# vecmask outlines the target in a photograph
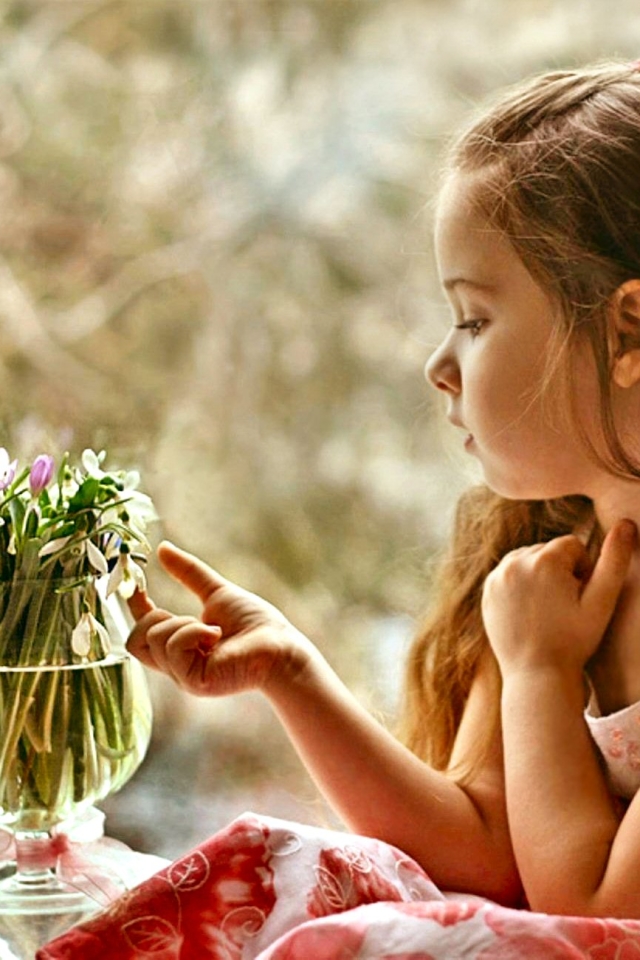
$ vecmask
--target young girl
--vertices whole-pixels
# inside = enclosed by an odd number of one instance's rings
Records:
[[[455,142],[440,194],[436,219],[437,267],[454,316],[451,330],[426,367],[429,381],[446,396],[450,421],[461,429],[464,446],[481,464],[487,487],[471,490],[460,502],[453,541],[442,571],[439,601],[410,655],[402,744],[365,712],[312,644],[272,606],[221,577],[199,559],[165,542],[158,551],[162,566],[202,600],[201,618],[175,615],[138,593],[130,604],[137,621],[128,645],[136,656],[197,696],[216,696],[256,688],[268,698],[319,787],[359,840],[349,837],[364,858],[369,837],[399,849],[441,889],[466,893],[465,920],[478,919],[478,896],[513,908],[525,899],[534,910],[552,913],[640,918],[640,802],[633,799],[640,775],[640,622],[640,393],[640,73],[636,65],[611,63],[534,78],[500,99]],[[540,952],[502,953],[450,945],[440,955],[429,940],[421,954],[403,944],[402,956],[586,956],[585,926],[568,927],[561,934],[573,952]],[[494,939],[513,929],[505,917],[534,915],[504,909],[482,920]],[[616,950],[628,938],[640,949],[640,923],[615,927]],[[352,956],[318,950],[305,953],[260,952],[259,957]],[[289,928],[306,919],[292,909]],[[443,899],[423,886],[421,899]],[[224,845],[216,847],[215,863],[225,859]],[[440,914],[439,930],[453,922]],[[333,912],[354,905],[342,899]]]

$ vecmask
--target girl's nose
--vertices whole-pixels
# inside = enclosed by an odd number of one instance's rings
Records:
[[[432,386],[447,393],[459,393],[461,386],[460,372],[458,364],[448,347],[446,340],[433,353],[425,365],[425,377]]]

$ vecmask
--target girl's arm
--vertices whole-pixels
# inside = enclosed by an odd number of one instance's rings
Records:
[[[285,675],[267,693],[292,742],[323,794],[353,831],[382,839],[396,846],[420,862],[436,884],[444,889],[469,891],[513,904],[522,894],[507,827],[502,758],[498,733],[489,761],[464,788],[449,777],[430,768],[396,740],[354,698],[323,659],[316,655],[309,659],[307,668],[290,682]],[[479,727],[493,712],[489,697],[496,693],[485,668],[473,685],[453,754],[463,763],[473,758]]]
[[[423,763],[371,717],[345,687],[315,647],[270,604],[226,581],[195,557],[164,543],[158,553],[167,571],[198,595],[204,605],[201,619],[178,617],[154,607],[144,595],[135,596],[131,605],[137,621],[128,646],[143,662],[170,675],[180,686],[195,694],[211,696],[258,688],[267,696],[308,770],[328,800],[352,830],[393,843],[422,864],[436,884],[446,889],[466,890],[512,904],[521,892],[507,828],[500,738],[498,733],[489,761],[464,788]],[[479,671],[471,691],[454,750],[456,761],[473,758],[476,731],[491,713],[491,696],[495,696],[486,664]]]
[[[487,580],[483,600],[485,624],[503,673],[502,715],[507,801],[514,851],[531,908],[557,914],[640,917],[640,873],[637,868],[640,851],[640,800],[633,803],[622,823],[606,785],[583,715],[585,696],[583,665],[595,651],[613,613],[628,567],[634,543],[634,527],[623,523],[615,526],[606,538],[596,567],[590,570],[584,548],[577,538],[567,537],[510,554]]]

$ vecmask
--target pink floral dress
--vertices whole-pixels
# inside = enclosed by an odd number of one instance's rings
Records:
[[[601,716],[595,695],[592,695],[585,717],[588,727],[602,758],[612,792],[616,795],[628,800],[632,799],[640,786],[640,701],[612,714]]]
[[[37,960],[265,960],[520,960],[577,960],[640,960],[640,921],[552,916],[521,909],[510,909],[480,897],[440,891],[416,862],[391,846],[377,840],[247,813],[210,839],[115,901],[108,909],[39,950]],[[609,718],[586,717],[607,766],[612,783],[626,796],[640,784],[640,704]]]

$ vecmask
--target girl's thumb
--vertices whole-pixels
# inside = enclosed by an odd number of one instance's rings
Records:
[[[144,591],[136,590],[132,596],[127,602],[130,611],[135,620],[138,620],[155,608],[155,605]]]
[[[583,594],[583,606],[591,607],[594,616],[606,615],[607,622],[613,612],[624,582],[637,539],[637,528],[633,521],[624,519],[615,524],[605,538],[597,561]]]

